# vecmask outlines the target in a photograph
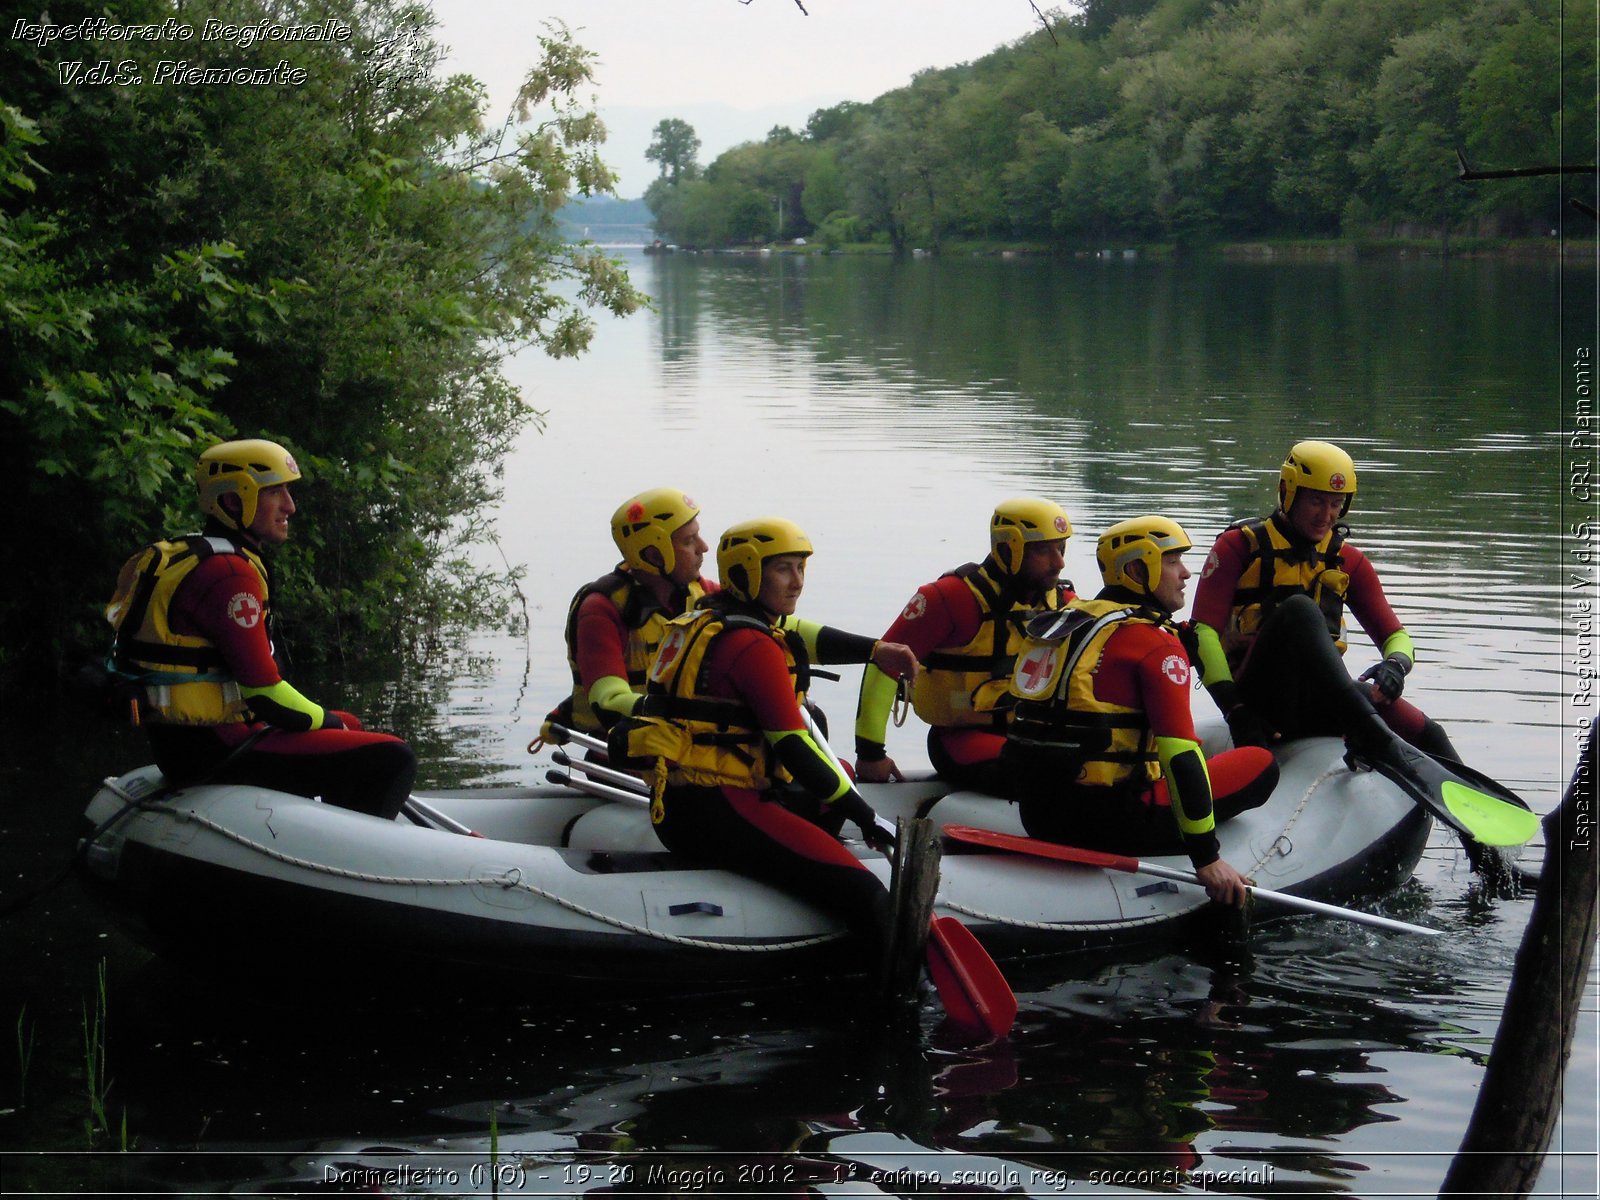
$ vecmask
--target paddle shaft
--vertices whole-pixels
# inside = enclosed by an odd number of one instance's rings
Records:
[[[650,793],[649,785],[637,777],[588,760],[574,758],[558,750],[552,754],[552,758],[558,765],[582,772],[599,782],[636,793],[640,796],[648,797]]]
[[[635,792],[617,788],[588,777],[551,770],[545,775],[548,781],[603,799],[619,801],[632,805],[648,807],[650,801],[648,797]]]
[[[1340,918],[1385,929],[1428,936],[1439,936],[1442,931],[1260,887],[1246,882],[1247,889],[1259,898],[1267,899],[1282,906]],[[1133,866],[1114,868],[1170,879],[1200,887],[1205,887],[1193,873],[1136,860],[1129,860]]]
[[[565,741],[569,741],[587,750],[609,755],[609,746],[603,739],[575,730],[562,726],[552,724],[551,730]]]
[[[483,836],[468,826],[452,818],[414,796],[409,796],[401,808],[409,814],[421,818],[426,822],[446,831],[466,836],[479,837]]]
[[[1193,872],[1144,862],[1133,857],[1063,845],[1058,843],[959,825],[946,825],[943,833],[952,840],[972,845],[1085,866],[1131,873],[1141,873],[1203,887]],[[1247,884],[1248,889],[1260,897],[1281,905],[1381,928],[1427,936],[1439,936],[1442,931]]]

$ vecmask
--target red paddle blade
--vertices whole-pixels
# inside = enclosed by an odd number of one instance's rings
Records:
[[[928,971],[952,1025],[968,1036],[992,1040],[1006,1036],[1013,1026],[1018,1009],[1016,998],[994,961],[968,929],[957,919],[950,917],[933,917],[930,927],[927,949]]]
[[[1106,869],[1136,872],[1140,865],[1138,860],[1125,856],[1068,846],[1042,840],[960,825],[948,825],[943,828],[944,836],[956,842]]]

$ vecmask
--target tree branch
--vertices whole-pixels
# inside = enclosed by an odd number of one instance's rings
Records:
[[[1051,37],[1053,43],[1059,48],[1059,42],[1053,30],[1043,14],[1038,7],[1034,0],[1029,0],[1030,6],[1038,17],[1045,30]]]
[[[1491,179],[1542,176],[1560,174],[1597,174],[1597,165],[1560,165],[1514,168],[1484,171],[1470,170],[1461,150],[1457,149],[1458,177],[1461,181],[1473,181]]]

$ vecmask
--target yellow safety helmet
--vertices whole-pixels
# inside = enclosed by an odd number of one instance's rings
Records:
[[[1341,516],[1348,511],[1351,499],[1357,490],[1355,467],[1351,456],[1337,446],[1324,441],[1306,440],[1295,444],[1288,453],[1280,471],[1279,506],[1286,515],[1292,507],[1298,488],[1302,487],[1344,495],[1344,500],[1340,512]]]
[[[1020,569],[1027,544],[1070,538],[1073,529],[1065,511],[1053,501],[1031,497],[1017,497],[1002,501],[995,509],[990,520],[990,540],[993,557],[1005,574],[1014,574]]]
[[[1121,521],[1105,531],[1097,541],[1096,556],[1105,586],[1119,586],[1150,595],[1160,580],[1163,556],[1170,551],[1192,549],[1192,540],[1176,521],[1157,515],[1147,515]],[[1144,562],[1146,569],[1146,583],[1138,584],[1128,573],[1128,567],[1135,562]]]
[[[721,587],[740,600],[753,601],[760,589],[763,564],[767,559],[786,554],[812,555],[814,549],[807,535],[794,522],[778,517],[761,517],[735,525],[724,532],[718,543],[717,562]]]
[[[198,460],[195,476],[201,510],[227,526],[242,531],[247,530],[255,518],[259,492],[264,488],[296,481],[302,477],[294,458],[283,446],[265,439],[249,439],[219,443],[203,452]],[[220,498],[230,494],[239,496],[242,511],[237,519],[224,508]]]
[[[670,576],[675,568],[675,553],[672,543],[672,535],[699,515],[699,506],[682,491],[669,488],[658,488],[643,492],[624,502],[611,517],[612,535],[627,567],[633,570]],[[643,551],[652,547],[656,549],[662,560],[660,568],[644,558]]]

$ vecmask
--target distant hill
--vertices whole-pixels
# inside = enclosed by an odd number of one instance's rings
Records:
[[[600,244],[644,244],[653,239],[653,216],[641,198],[626,200],[603,196],[571,201],[558,212],[558,219],[565,235],[572,240],[588,239]]]

